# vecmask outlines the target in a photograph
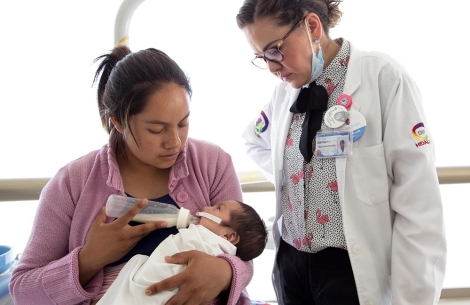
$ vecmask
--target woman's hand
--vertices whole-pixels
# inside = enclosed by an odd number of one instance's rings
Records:
[[[176,254],[170,257],[165,257],[166,263],[181,264],[187,264],[187,268],[181,272],[175,275],[148,287],[146,291],[147,295],[153,295],[159,292],[172,289],[178,287],[179,289],[178,293],[165,304],[170,305],[193,304],[208,304],[222,292],[226,291],[230,288],[232,279],[232,270],[231,266],[225,259],[212,256],[199,251],[193,250]]]
[[[166,222],[153,222],[135,226],[129,226],[128,224],[140,211],[148,203],[148,199],[142,199],[133,206],[125,213],[114,221],[110,223],[106,223],[106,213],[104,208],[96,218],[93,223],[88,234],[86,243],[79,253],[78,257],[79,265],[79,279],[82,287],[101,269],[108,264],[117,261],[130,251],[140,239],[156,229],[166,227]]]

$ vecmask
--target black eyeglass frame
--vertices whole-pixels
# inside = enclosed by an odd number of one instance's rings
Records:
[[[297,27],[306,17],[304,17],[297,22],[296,22],[294,26],[288,31],[284,37],[280,39],[278,43],[276,45],[265,50],[262,55],[258,55],[251,61],[254,66],[261,69],[265,70],[269,67],[261,67],[256,64],[255,61],[259,59],[263,59],[266,63],[269,61],[279,63],[283,61],[284,59],[284,55],[280,49],[281,46],[285,41],[288,37]],[[266,52],[272,50],[275,49],[277,53],[281,54],[281,59],[279,60],[271,59],[267,57],[266,56]]]

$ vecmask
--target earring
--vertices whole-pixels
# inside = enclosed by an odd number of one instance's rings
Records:
[[[314,42],[316,45],[320,44],[320,40],[316,37],[314,38]]]

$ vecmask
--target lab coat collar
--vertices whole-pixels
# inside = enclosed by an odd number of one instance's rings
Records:
[[[346,78],[345,85],[343,91],[348,95],[352,96],[359,87],[361,83],[362,75],[361,65],[362,65],[361,61],[362,57],[359,50],[355,48],[355,46],[350,42],[350,59],[348,64],[348,68],[346,74]],[[355,110],[359,110],[357,102],[352,104],[351,109]]]

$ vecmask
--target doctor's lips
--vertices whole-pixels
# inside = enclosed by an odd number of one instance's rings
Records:
[[[280,73],[278,74],[280,78],[284,81],[287,81],[289,77],[290,77],[292,73],[290,73],[282,75]]]

